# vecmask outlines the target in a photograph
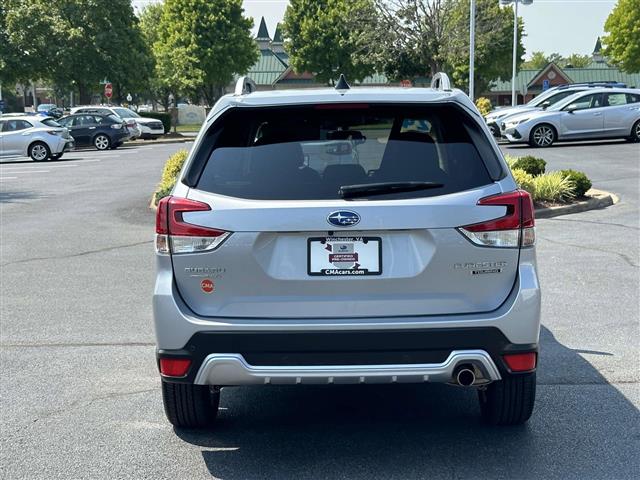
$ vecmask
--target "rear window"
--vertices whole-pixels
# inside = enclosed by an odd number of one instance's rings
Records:
[[[52,127],[61,127],[61,125],[59,123],[52,119],[46,118],[41,121],[41,123],[47,126]]]
[[[187,183],[203,191],[240,198],[271,200],[317,200],[342,198],[339,189],[344,186],[404,182],[431,182],[442,186],[414,191],[400,191],[372,196],[371,199],[412,198],[447,194],[483,186],[492,182],[482,156],[497,165],[497,160],[486,137],[465,112],[453,105],[424,106],[320,105],[262,109],[234,108],[214,124],[203,141],[187,174]]]

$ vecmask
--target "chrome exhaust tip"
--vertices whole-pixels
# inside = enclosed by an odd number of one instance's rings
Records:
[[[476,377],[474,369],[472,366],[461,366],[456,370],[455,379],[456,383],[461,386],[468,387],[473,385],[476,381]]]

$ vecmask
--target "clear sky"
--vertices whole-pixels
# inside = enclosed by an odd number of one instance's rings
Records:
[[[524,19],[526,35],[524,42],[528,57],[534,51],[542,51],[548,54],[555,52],[565,55],[576,53],[586,54],[591,53],[598,37],[602,35],[604,23],[617,0],[533,0],[533,5],[519,6],[519,14]],[[276,25],[282,18],[289,0],[243,0],[246,14],[254,18],[254,33],[257,32],[260,19],[264,15],[270,33],[272,37]],[[139,8],[159,0],[132,0],[133,5]]]

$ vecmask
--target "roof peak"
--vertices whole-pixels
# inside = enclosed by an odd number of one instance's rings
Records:
[[[268,31],[264,17],[261,18],[259,29],[256,38],[258,40],[271,40]]]
[[[277,23],[272,43],[283,43],[283,39],[281,29],[280,23]]]

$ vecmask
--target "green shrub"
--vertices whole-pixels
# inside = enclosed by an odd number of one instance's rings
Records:
[[[508,154],[505,154],[504,157],[507,164],[510,169],[513,170],[514,166],[514,164],[518,161],[518,157],[513,156]]]
[[[575,197],[583,197],[588,190],[593,186],[589,178],[583,172],[572,170],[561,170],[560,172],[565,176],[569,178],[574,184],[574,193]]]
[[[479,111],[483,116],[487,115],[492,109],[493,108],[491,102],[488,98],[484,97],[479,97],[475,102],[475,104]]]
[[[164,127],[165,133],[169,133],[171,130],[171,114],[163,112],[139,112],[139,115],[142,117],[152,118],[157,119],[162,121]]]
[[[528,173],[534,176],[541,175],[545,173],[546,161],[538,157],[528,156],[520,157],[509,167],[525,170]]]
[[[528,192],[533,196],[534,190],[534,178],[532,175],[521,169],[513,169],[512,173],[518,187]]]
[[[160,182],[157,187],[154,198],[156,205],[160,199],[170,194],[177,180],[178,176],[187,157],[188,153],[186,150],[180,150],[169,158],[165,164]]]
[[[534,201],[559,202],[564,202],[570,200],[575,196],[574,192],[575,184],[565,175],[559,171],[555,171],[533,177],[533,192],[531,192]]]

